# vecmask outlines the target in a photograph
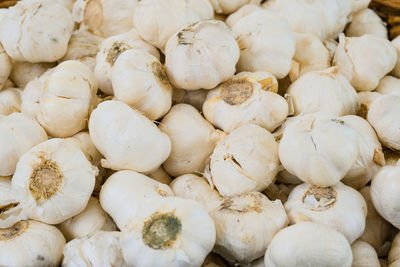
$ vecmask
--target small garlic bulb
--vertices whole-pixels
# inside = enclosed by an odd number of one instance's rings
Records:
[[[380,80],[386,75],[395,67],[397,56],[394,46],[386,39],[376,36],[367,34],[360,37],[345,37],[342,33],[339,37],[339,44],[336,50],[334,60],[334,64],[338,67],[340,72],[346,77],[357,91],[373,91],[378,85]]]
[[[261,191],[267,188],[274,180],[278,172],[279,163],[278,152],[278,145],[273,136],[266,130],[256,125],[249,124],[240,127],[221,139],[217,144],[211,157],[210,166],[210,172],[212,181],[222,196],[229,196],[251,191]]]
[[[61,232],[54,226],[32,220],[22,221],[6,229],[0,229],[0,266],[59,266],[63,256],[63,248],[66,242]]]
[[[0,92],[3,88],[4,90],[4,86],[11,72],[12,68],[12,64],[11,60],[7,54],[4,50],[4,49],[0,42]]]
[[[356,161],[359,154],[359,150],[356,132],[348,126],[338,117],[322,113],[314,113],[306,115],[299,116],[290,121],[286,127],[279,145],[279,157],[282,164],[286,170],[295,175],[304,182],[319,186],[330,186],[335,184],[341,180],[351,168]]]
[[[0,114],[3,115],[9,115],[12,113],[21,111],[21,95],[22,91],[20,89],[16,88],[9,88],[2,91],[0,91]]]
[[[113,89],[111,81],[111,72],[114,65],[116,61],[121,54],[127,50],[131,49],[140,50],[148,53],[159,59],[160,55],[157,49],[145,41],[137,34],[136,30],[133,29],[128,32],[107,38],[100,44],[99,51],[96,56],[96,62],[94,70],[94,73],[97,79],[100,90],[109,95],[113,95]]]
[[[20,113],[14,113],[7,116],[0,115],[0,148],[1,146],[0,155],[0,176],[8,176],[13,174],[15,170],[18,161],[22,155],[36,145],[47,140],[47,135],[41,126],[35,121]]]
[[[188,90],[205,89],[212,89],[235,74],[235,66],[239,59],[239,47],[230,30],[222,21],[210,20],[208,21],[198,22],[187,26],[171,36],[166,46],[165,53],[166,60],[165,64],[168,76],[173,85],[179,88]]]
[[[19,88],[24,89],[28,83],[34,79],[39,77],[43,74],[48,70],[56,65],[55,63],[40,63],[18,62],[13,62],[12,69],[10,76],[13,81],[18,87]]]
[[[171,267],[186,266],[191,267],[200,266],[208,254],[214,247],[216,235],[214,223],[203,207],[195,201],[174,197],[163,199],[154,198],[142,203],[142,207],[138,212],[136,219],[130,224],[128,229],[122,234],[120,238],[125,260],[128,266],[145,267],[149,266],[166,267]]]
[[[210,214],[214,220],[216,228],[217,236],[214,252],[221,255],[227,260],[233,262],[248,263],[264,255],[266,249],[277,232],[287,226],[288,220],[282,204],[279,200],[271,201],[264,195],[258,192],[249,192],[224,198],[219,207]]]
[[[213,151],[216,144],[219,138],[219,134],[209,122],[203,118],[201,114],[193,107],[187,104],[179,104],[174,106],[162,120],[159,127],[161,131],[167,134],[171,141],[171,154],[163,164],[164,169],[171,175],[176,177],[177,176],[190,173],[202,172],[206,164],[206,161]]]
[[[353,14],[351,23],[347,27],[345,32],[347,37],[359,37],[364,35],[369,34],[381,37],[387,39],[388,37],[388,31],[385,24],[379,16],[371,9],[367,8],[359,11],[357,13]]]
[[[398,36],[391,41],[391,42],[395,49],[398,57],[397,58],[396,64],[391,74],[397,78],[400,78],[400,36]]]
[[[242,7],[243,5],[250,4],[258,5],[263,1],[259,0],[212,0],[209,2],[211,2],[215,10],[218,14],[222,13],[223,14],[227,14],[227,15],[236,11]]]
[[[16,197],[20,202],[25,210],[29,218],[51,224],[58,224],[78,214],[84,210],[94,189],[97,168],[91,165],[77,143],[72,140],[64,139],[54,138],[35,146],[23,155],[18,162],[15,172],[12,179],[12,188],[16,193]]]
[[[159,61],[156,57],[141,50],[136,50],[132,49],[122,53],[115,62],[111,72],[111,80],[114,94],[116,99],[122,101],[141,112],[151,120],[156,120],[162,118],[168,112],[171,107],[172,101],[172,86],[169,81],[163,65]]]
[[[291,84],[287,91],[287,94],[293,102],[294,110],[294,115],[302,115],[317,112],[323,112],[338,116],[357,114],[360,107],[360,105],[357,93],[344,76],[338,72],[338,68],[334,67],[325,70],[309,72],[303,75],[297,80]]]
[[[389,94],[396,95],[400,97],[400,79],[396,78],[392,76],[385,76],[380,82],[378,86],[375,91],[381,94]]]
[[[16,199],[15,194],[11,187],[11,181],[7,179],[0,178],[0,232],[2,228],[7,228],[12,226],[16,223],[22,220],[26,220],[27,218],[25,212],[20,204],[20,202]],[[1,241],[1,236],[0,239]]]
[[[367,266],[372,267],[381,267],[378,257],[377,253],[371,245],[363,241],[356,241],[351,245],[353,256],[353,260],[352,267],[363,267]]]
[[[185,104],[189,104],[196,108],[197,110],[201,111],[202,109],[203,104],[205,101],[207,97],[208,90],[201,89],[197,90],[190,90],[190,91],[182,89],[178,89],[174,88],[173,91],[173,97],[172,95],[173,104],[179,104],[183,103]]]
[[[175,195],[169,187],[169,186],[156,181],[142,174],[132,171],[125,170],[117,172],[110,176],[103,185],[100,194],[100,202],[103,209],[113,218],[119,229],[124,230],[127,226],[137,215],[137,211],[145,200],[149,198],[159,197],[161,198]]]
[[[101,163],[103,167],[115,170],[129,169],[141,172],[146,172],[156,170],[168,157],[171,150],[171,143],[169,137],[158,129],[156,125],[143,115],[122,102],[112,100],[101,102],[98,106],[92,113],[89,122],[89,132],[92,140],[96,147],[105,158]]]
[[[360,104],[360,108],[358,112],[358,115],[365,119],[367,119],[367,115],[370,107],[373,101],[383,94],[373,91],[374,92],[368,91],[360,91],[362,92],[358,92],[359,99],[361,106]]]
[[[281,125],[287,118],[289,110],[288,104],[283,97],[277,94],[278,88],[278,83],[275,77],[271,74],[267,72],[240,72],[208,93],[207,98],[203,105],[203,111],[205,118],[217,127],[228,133],[243,125],[250,123],[256,124],[271,132]]]
[[[389,266],[394,267],[398,266],[400,263],[400,235],[398,232],[393,240],[391,248],[389,252],[388,259]]]
[[[318,224],[311,222],[302,222],[283,229],[279,233],[275,235],[268,248],[265,255],[265,266],[272,267],[311,266],[320,266],[333,267],[337,266],[348,267],[352,266],[353,257],[351,248],[349,243],[345,237],[334,229]]]
[[[132,19],[138,0],[100,0],[101,2],[103,12],[102,15],[103,19],[99,29],[101,33],[108,37],[124,33],[129,31],[134,27]]]

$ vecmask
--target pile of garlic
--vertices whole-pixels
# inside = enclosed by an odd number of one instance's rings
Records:
[[[0,9],[0,266],[134,266],[138,267],[159,266],[260,266],[272,267],[315,266],[397,266],[400,258],[400,36],[390,42],[385,24],[369,6],[370,0],[72,0],[20,0],[15,6]]]

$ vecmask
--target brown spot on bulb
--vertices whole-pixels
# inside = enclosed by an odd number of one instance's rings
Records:
[[[220,206],[219,210],[222,211],[242,213],[249,212],[253,212],[261,213],[262,209],[261,208],[262,201],[261,203],[262,194],[258,192],[248,192],[250,193],[245,193],[237,195],[226,197],[224,198],[222,203]]]
[[[21,221],[8,228],[2,229],[0,229],[0,240],[9,240],[14,238],[20,235],[26,231],[27,228],[28,230],[29,225],[29,221]]]
[[[222,99],[227,103],[230,105],[239,105],[243,103],[248,99],[250,98],[253,93],[254,88],[254,84],[248,80],[244,78],[242,79],[233,79],[226,81],[220,85],[221,90],[220,95],[221,99]]]
[[[157,82],[160,86],[162,88],[168,91],[172,90],[172,87],[169,80],[163,65],[158,61],[153,61],[155,62],[152,62],[150,67],[151,67],[152,72]]]
[[[132,47],[125,43],[121,42],[114,42],[107,55],[106,60],[108,62],[112,65],[114,65],[115,62],[120,55],[121,54],[127,50],[132,49]]]
[[[312,185],[307,190],[304,194],[302,199],[303,203],[306,201],[307,197],[314,197],[317,202],[318,200],[318,206],[316,207],[312,207],[311,210],[316,211],[322,211],[326,210],[330,208],[335,204],[337,196],[337,192],[331,187],[320,187]]]

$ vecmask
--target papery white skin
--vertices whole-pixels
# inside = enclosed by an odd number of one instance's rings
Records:
[[[398,36],[391,41],[391,42],[395,49],[398,57],[397,58],[396,64],[394,68],[391,73],[394,76],[398,78],[400,78],[400,36]]]
[[[11,180],[3,178],[0,178],[0,228],[7,228],[12,226],[19,221],[28,219],[22,207],[18,201],[15,197],[15,194],[11,187]],[[0,239],[1,241],[1,236]]]
[[[21,95],[22,91],[20,89],[16,88],[8,88],[0,92],[0,114],[3,115],[9,115],[12,113],[21,111]]]
[[[382,144],[389,149],[400,150],[400,117],[398,116],[400,113],[400,96],[392,95],[382,95],[374,101],[371,105],[369,109],[367,118],[369,123],[373,126]]]
[[[74,25],[71,13],[65,5],[60,1],[42,0],[29,0],[25,1],[20,1],[14,6],[9,8],[8,11],[2,21],[0,29],[0,40],[3,45],[6,52],[14,61],[27,61],[32,63],[47,62],[53,62],[63,57],[66,52],[69,39],[71,35]]]
[[[291,184],[287,185],[285,184],[272,183],[262,192],[271,200],[275,200],[279,199],[284,205],[286,201],[287,201],[290,193],[296,186],[296,185]]]
[[[142,174],[132,171],[125,170],[117,172],[110,176],[104,184],[100,192],[100,202],[103,209],[113,218],[119,229],[124,230],[126,229],[128,224],[137,216],[137,211],[142,205],[145,200],[149,198],[153,198],[157,197],[162,198],[175,195],[169,187],[169,186],[156,181]]]
[[[121,246],[123,250],[125,260],[129,266],[145,267],[146,266],[172,267],[185,266],[191,267],[200,266],[209,252],[211,251],[214,246],[216,237],[214,222],[203,207],[196,201],[174,197],[163,199],[157,198],[149,199],[143,203],[141,208],[138,212],[137,218],[130,224],[128,230],[121,235]],[[152,243],[152,238],[146,243],[145,228],[146,222],[152,222],[153,219],[162,218],[172,218],[168,216],[174,216],[180,223],[179,231],[175,238],[157,246]],[[163,237],[168,235],[164,233],[165,229],[160,222],[159,227],[161,232],[151,232],[148,230],[147,234],[156,237],[160,235]],[[154,249],[153,247],[162,247],[159,249]]]
[[[96,147],[105,158],[101,163],[103,167],[115,170],[129,169],[141,172],[148,172],[157,169],[169,156],[171,149],[171,143],[168,135],[160,131],[155,124],[146,117],[123,102],[111,100],[102,102],[98,106],[92,113],[89,122],[89,132],[92,140]]]
[[[233,262],[248,263],[262,256],[276,233],[280,230],[287,226],[288,221],[286,213],[280,200],[271,201],[265,196],[258,192],[251,192],[224,198],[219,207],[210,214],[214,220],[216,226],[217,236],[214,252],[221,255],[227,260]]]
[[[358,115],[364,118],[365,119],[367,119],[367,115],[370,107],[373,101],[383,94],[380,94],[380,93],[373,91],[374,92],[368,91],[360,91],[362,92],[358,92],[359,99],[361,106],[360,104],[360,109],[358,113]]]
[[[249,4],[244,5],[238,9],[238,10],[231,14],[227,17],[225,23],[231,28],[241,19],[246,16],[256,11],[263,10],[260,6],[253,3],[249,3]],[[210,0],[213,1],[215,0]]]
[[[12,187],[16,194],[16,198],[21,202],[29,218],[51,224],[58,224],[78,214],[84,210],[94,188],[97,169],[89,162],[77,143],[72,140],[64,139],[54,138],[37,145],[24,154],[17,163],[16,170],[12,179]],[[48,165],[50,161],[52,165]]]
[[[336,266],[351,267],[353,258],[351,248],[347,240],[343,235],[331,228],[311,222],[302,222],[288,227],[282,230],[274,237],[267,250],[265,256],[265,266],[272,267],[313,266],[336,267]]]
[[[207,98],[203,105],[203,113],[206,119],[218,128],[226,132],[230,132],[241,126],[249,123],[256,124],[271,132],[281,125],[286,119],[289,112],[289,108],[288,104],[283,97],[276,93],[278,88],[278,84],[276,78],[271,74],[267,72],[242,72],[237,74],[208,93]]]
[[[334,39],[328,39],[324,41],[323,42],[324,46],[328,49],[330,56],[331,62],[334,57],[336,49],[338,45],[338,42]]]
[[[212,182],[223,196],[229,196],[251,191],[261,191],[268,187],[274,180],[278,172],[279,163],[278,152],[278,145],[272,135],[264,129],[256,125],[249,124],[240,127],[221,139],[217,144],[211,157],[210,168]]]
[[[146,174],[149,177],[161,183],[169,185],[172,181],[172,177],[166,172],[162,166],[161,166],[154,171]]]
[[[367,8],[359,11],[357,13],[353,14],[351,23],[347,27],[345,32],[347,37],[359,37],[363,35],[368,34],[375,35],[384,38],[388,39],[388,31],[385,24],[379,16],[371,9]]]
[[[117,58],[111,72],[111,80],[114,94],[116,99],[124,102],[141,112],[151,120],[156,120],[162,118],[168,112],[171,107],[172,101],[172,86],[169,81],[163,65],[159,61],[157,58],[149,54],[144,51],[131,49],[124,52]]]
[[[132,14],[134,14],[135,8],[137,4],[138,0],[100,0],[103,8],[103,20],[101,25],[99,29],[104,35],[108,37],[127,32],[133,28]]]
[[[364,231],[367,213],[367,205],[361,194],[358,191],[339,182],[333,186],[326,188],[319,188],[306,183],[299,185],[291,191],[288,201],[284,204],[291,224],[293,224],[304,221],[310,221],[330,227],[342,233],[348,240],[350,244],[360,237]]]
[[[350,115],[355,114],[358,112],[360,105],[357,93],[344,76],[339,73],[337,68],[333,67],[325,70],[309,72],[303,75],[288,88],[287,93],[290,96],[294,106],[294,115],[302,115],[317,112],[323,112],[338,116]]]
[[[201,22],[194,23],[177,32],[167,41],[165,52],[165,64],[168,76],[172,84],[178,88],[190,90],[205,89],[212,89],[222,82],[234,75],[236,69],[235,66],[239,59],[239,47],[230,30],[223,22],[214,20],[209,20]]]
[[[400,97],[400,79],[396,78],[392,76],[385,76],[380,82],[378,86],[375,91],[376,92],[383,94],[389,94],[396,95]]]
[[[12,64],[11,60],[7,54],[4,50],[4,49],[0,42],[0,92],[3,88],[4,90],[4,86],[11,72],[12,66]]]
[[[279,79],[283,78],[289,73],[291,66],[293,57],[295,53],[296,43],[293,34],[287,21],[270,11],[261,9],[250,13],[237,21],[232,27],[232,31],[240,47],[240,58],[237,67],[238,71],[266,71],[271,73]]]
[[[386,39],[376,36],[367,34],[360,37],[345,37],[343,33],[339,37],[339,44],[336,50],[334,60],[334,64],[338,67],[340,72],[346,77],[357,91],[373,91],[378,85],[380,80],[386,75],[395,67],[397,56],[394,46]]]
[[[24,89],[27,84],[34,79],[39,77],[48,70],[56,65],[55,63],[40,63],[18,62],[13,62],[12,69],[10,76],[13,81],[19,88]]]
[[[22,155],[36,145],[47,140],[47,136],[43,128],[35,121],[20,113],[14,113],[7,116],[0,115],[0,148],[1,146],[0,155],[0,176],[8,176],[14,173],[17,162]]]
[[[213,151],[216,144],[219,138],[219,134],[211,124],[206,120],[202,116],[195,108],[187,104],[179,104],[174,106],[162,120],[159,127],[161,131],[167,134],[171,141],[171,154],[163,164],[164,169],[171,175],[176,177],[177,176],[189,173],[198,173],[203,171],[206,164],[206,161]]]
[[[400,235],[398,232],[392,242],[391,248],[389,252],[388,259],[389,266],[391,266],[396,267],[400,262]]]
[[[28,83],[25,88],[22,92],[21,100],[22,100],[21,106],[21,110],[23,114],[28,116],[31,118],[36,120],[37,114],[39,109],[40,101],[42,94],[43,94],[44,82],[47,78],[54,70],[55,69],[50,69],[44,73],[38,78],[35,78]]]
[[[379,262],[378,256],[376,252],[373,247],[369,244],[363,241],[356,241],[351,245],[353,256],[353,260],[352,267],[362,267],[366,266],[375,267],[379,267],[381,266]]]
[[[133,15],[133,22],[135,27],[142,38],[163,51],[167,43],[168,39],[181,29],[190,24],[199,21],[213,19],[214,11],[210,2],[206,0],[189,0],[185,1],[175,0],[141,0],[137,5]]]
[[[64,256],[62,264],[63,267],[93,267],[91,266],[106,267],[111,266],[128,267],[124,260],[122,250],[120,246],[119,241],[121,234],[120,232],[108,232],[98,231],[91,235],[74,239],[66,244],[63,251]]]
[[[228,14],[235,12],[243,6],[249,4],[259,5],[262,1],[260,0],[212,0],[209,2],[211,2],[214,8],[217,13]]]
[[[190,91],[182,89],[178,89],[174,88],[173,90],[172,101],[173,99],[173,104],[179,104],[183,103],[185,104],[189,104],[196,108],[197,110],[201,111],[202,109],[203,104],[205,101],[207,97],[208,90],[201,89],[197,90],[190,90]]]
[[[157,49],[145,41],[137,34],[136,30],[133,29],[128,32],[110,37],[106,39],[100,44],[99,51],[96,57],[96,63],[94,73],[97,79],[100,90],[109,95],[113,95],[113,89],[111,81],[111,70],[119,56],[121,54],[127,50],[131,49],[135,49],[143,51],[148,53],[159,59],[160,55]]]
[[[351,128],[343,123],[341,119],[335,116],[321,113],[314,113],[296,117],[286,127],[282,138],[279,145],[279,157],[282,164],[286,170],[295,175],[300,179],[305,182],[319,186],[330,186],[335,184],[340,181],[351,168],[358,158],[359,150],[356,132]]]

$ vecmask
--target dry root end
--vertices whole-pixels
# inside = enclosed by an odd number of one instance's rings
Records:
[[[239,105],[243,103],[248,99],[250,98],[253,93],[254,88],[254,84],[248,80],[246,79],[237,79],[233,80],[229,80],[221,84],[221,91],[220,96],[224,101],[230,105]]]
[[[8,228],[2,229],[0,229],[0,240],[2,240],[4,241],[12,239],[24,233],[29,226],[29,222],[27,221],[21,221]]]
[[[278,91],[278,83],[275,83],[273,78],[271,77],[264,79],[257,82],[261,85],[261,89],[263,90],[272,92],[277,93]]]
[[[120,55],[121,54],[127,50],[132,49],[128,44],[120,42],[115,42],[110,49],[107,55],[106,60],[108,62],[112,65],[114,65],[115,62]]]
[[[154,249],[164,249],[171,248],[181,232],[182,226],[179,218],[174,215],[174,212],[166,213],[162,213],[156,212],[145,222],[143,228],[142,232],[143,242],[148,246]]]
[[[302,198],[303,203],[308,200],[305,199],[313,198],[318,202],[317,206],[312,208],[313,211],[322,211],[326,210],[330,208],[335,204],[337,196],[337,192],[331,187],[320,187],[312,185],[307,190],[303,196],[303,200]]]
[[[219,210],[223,211],[224,210],[234,212],[242,213],[254,211],[258,213],[261,213],[261,193],[245,193],[240,195],[225,197],[221,205]]]
[[[14,202],[16,203],[11,203],[7,205],[1,206],[0,207],[0,215],[8,211],[9,210],[10,210],[19,205],[19,202]]]
[[[150,66],[153,74],[156,79],[157,83],[161,86],[160,87],[168,91],[172,90],[172,87],[169,80],[163,65],[159,62],[158,61],[154,61]]]

